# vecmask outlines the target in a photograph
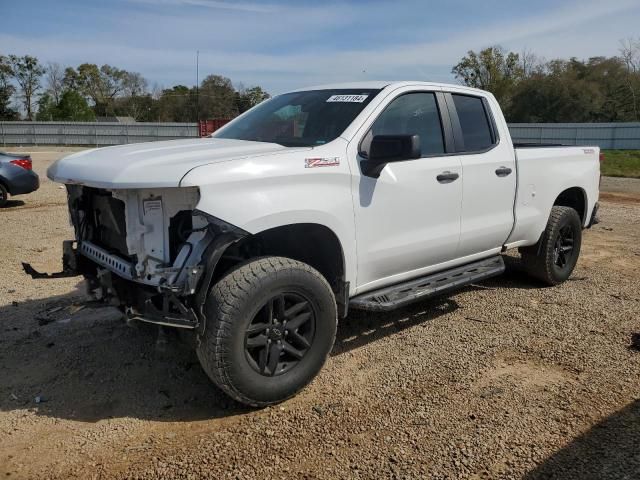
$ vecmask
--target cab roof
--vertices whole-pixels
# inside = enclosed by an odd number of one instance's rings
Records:
[[[350,82],[318,85],[292,90],[292,92],[302,91],[317,90],[350,89],[380,89],[388,88],[393,89],[406,86],[415,86],[437,88],[456,88],[456,90],[468,90],[469,92],[482,93],[486,94],[486,91],[458,84],[418,81],[361,81],[359,82]]]

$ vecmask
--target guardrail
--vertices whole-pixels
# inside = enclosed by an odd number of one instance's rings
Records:
[[[75,145],[102,146],[185,138],[194,138],[199,136],[199,123],[132,123],[82,122],[0,122],[0,145]],[[640,123],[579,123],[547,124],[517,123],[508,125],[514,142],[523,143],[554,143],[570,145],[597,145],[604,149],[640,149]]]

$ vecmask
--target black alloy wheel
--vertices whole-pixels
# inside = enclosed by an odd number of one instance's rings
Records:
[[[271,297],[260,310],[246,329],[245,340],[245,356],[251,367],[257,372],[265,376],[274,376],[283,374],[296,366],[304,357],[313,342],[316,326],[316,314],[310,302],[299,294],[285,292]]]
[[[561,269],[566,268],[571,262],[574,249],[574,237],[571,225],[565,225],[559,232],[554,247],[554,264]]]

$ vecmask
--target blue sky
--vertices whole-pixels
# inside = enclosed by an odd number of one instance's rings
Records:
[[[640,0],[523,1],[471,0],[424,1],[302,0],[234,1],[228,0],[26,0],[0,0],[0,54],[33,54],[43,61],[75,66],[83,62],[106,63],[141,73],[153,84],[166,87],[176,84],[194,85],[196,50],[200,50],[200,74],[218,73],[249,86],[259,84],[274,93],[309,85],[339,81],[416,79],[438,81],[454,81],[450,69],[469,50],[499,44],[516,51],[526,48],[547,59],[618,54],[619,39],[640,35]]]

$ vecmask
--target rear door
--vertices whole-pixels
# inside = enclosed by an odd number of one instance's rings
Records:
[[[457,256],[460,258],[484,252],[493,253],[501,248],[508,237],[514,223],[513,210],[516,187],[516,169],[514,152],[507,132],[499,130],[499,125],[506,129],[504,122],[500,114],[501,123],[497,123],[494,117],[491,104],[488,98],[453,91],[445,94],[453,129],[455,145],[462,167],[462,207],[460,240]]]

